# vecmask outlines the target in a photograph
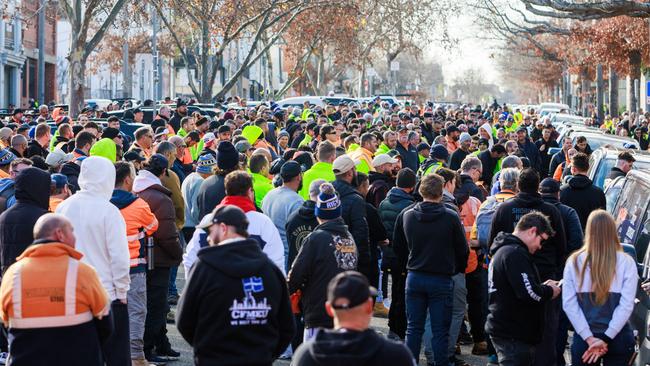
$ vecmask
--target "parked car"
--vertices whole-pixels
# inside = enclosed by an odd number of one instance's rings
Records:
[[[639,145],[637,141],[631,138],[618,136],[604,133],[600,131],[581,131],[569,134],[573,140],[573,145],[575,146],[578,136],[583,136],[587,138],[587,142],[593,151],[594,151],[602,146],[607,146],[625,149],[639,149]]]
[[[648,252],[648,245],[650,241],[650,170],[633,170],[624,179],[619,179],[614,183],[618,185],[623,180],[624,182],[611,212],[616,220],[620,240],[624,247],[636,260],[640,278],[639,284],[650,278],[650,256]],[[647,366],[650,362],[650,297],[639,286],[635,301],[635,306],[629,322],[638,335],[639,354],[635,361],[636,366]],[[631,254],[629,248],[633,248]]]
[[[555,126],[564,124],[579,125],[585,125],[586,118],[579,116],[563,113],[554,113],[550,118],[551,123]]]
[[[541,118],[552,113],[562,113],[562,112],[566,113],[571,111],[570,107],[568,105],[561,103],[541,103],[538,110],[538,114],[539,114]]]
[[[633,166],[633,169],[650,169],[650,152],[648,152],[637,150],[629,150],[612,147],[604,146],[597,149],[590,155],[590,168],[588,174],[589,177],[598,187],[603,188],[607,186],[612,182],[607,180],[607,178],[611,170],[616,164],[618,156],[621,152],[626,151],[630,152],[636,160]]]
[[[281,108],[294,107],[303,107],[304,102],[309,102],[309,104],[315,106],[324,107],[328,104],[333,104],[331,105],[337,106],[343,103],[349,104],[352,103],[357,103],[357,100],[353,98],[341,96],[303,96],[299,97],[293,97],[287,98],[277,101],[277,103]]]

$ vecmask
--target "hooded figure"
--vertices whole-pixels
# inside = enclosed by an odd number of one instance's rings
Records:
[[[15,195],[17,203],[0,215],[0,254],[2,274],[6,271],[33,241],[33,228],[38,218],[48,212],[51,180],[49,173],[37,168],[30,167],[20,172],[15,181]]]
[[[126,300],[130,279],[129,275],[130,259],[126,234],[126,224],[118,208],[110,202],[115,184],[115,169],[111,161],[102,157],[94,156],[85,159],[82,165],[78,182],[81,190],[57,206],[56,212],[66,216],[72,223],[77,241],[76,250],[84,254],[82,261],[91,265],[95,268],[111,300]]]
[[[488,150],[491,149],[494,144],[494,139],[491,137],[493,136],[492,132],[492,128],[488,122],[485,123],[479,127],[479,137],[483,137],[480,134],[480,130],[483,130],[487,132],[490,137],[488,140],[489,147],[488,145]]]
[[[107,138],[103,138],[96,143],[92,146],[89,152],[91,156],[98,156],[105,157],[113,163],[117,162],[116,161],[116,146],[115,142],[111,139]]]

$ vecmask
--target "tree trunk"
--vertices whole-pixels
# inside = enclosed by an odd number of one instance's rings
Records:
[[[634,51],[629,55],[629,59],[630,73],[628,83],[628,95],[627,110],[630,112],[636,112],[637,110],[638,103],[635,86],[635,79],[640,81],[641,71],[641,53],[638,51]]]
[[[211,68],[208,61],[209,57],[210,44],[209,42],[210,38],[209,34],[209,30],[207,22],[203,22],[201,30],[202,31],[201,38],[201,46],[202,48],[200,58],[200,64],[196,67],[200,70],[200,74],[201,86],[200,84],[201,95],[198,96],[201,102],[208,103],[211,101],[212,95],[212,86],[211,80],[215,80],[209,77],[209,71]]]
[[[86,61],[83,50],[83,45],[77,44],[75,48],[70,53],[68,58],[69,60],[69,88],[70,102],[68,115],[73,116],[77,116],[84,106],[84,95],[85,79]]]
[[[609,69],[609,108],[611,117],[618,117],[618,84],[619,80],[616,72],[613,67],[610,66]]]
[[[267,74],[268,86],[264,94],[264,99],[269,100],[275,100],[275,89],[273,85],[273,64],[271,55],[270,48],[265,51],[267,63]],[[280,74],[283,70],[279,70]]]
[[[590,93],[590,81],[588,76],[588,72],[587,68],[583,68],[581,75],[581,109],[583,117],[587,117],[588,113],[589,97]]]
[[[599,124],[603,123],[604,119],[604,107],[603,103],[604,99],[604,91],[603,70],[603,66],[599,64],[597,67],[597,76],[596,74],[597,80],[596,79],[597,87],[597,94],[596,113]]]

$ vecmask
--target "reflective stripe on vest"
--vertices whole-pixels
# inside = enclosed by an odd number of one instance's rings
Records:
[[[13,280],[12,298],[13,306],[13,317],[9,319],[10,328],[19,328],[23,329],[60,327],[78,325],[89,321],[93,319],[92,313],[88,311],[76,315],[76,296],[79,261],[73,258],[69,258],[65,282],[65,293],[64,297],[65,311],[65,315],[54,316],[22,318],[22,286],[21,273],[24,265],[20,262],[16,263],[17,267],[14,273]]]
[[[136,234],[131,235],[127,236],[127,241],[130,242],[141,239],[145,237],[145,233],[142,231],[141,231]]]
[[[130,260],[130,265],[131,267],[136,266],[142,264],[147,264],[147,262],[146,258],[133,258],[131,259]]]

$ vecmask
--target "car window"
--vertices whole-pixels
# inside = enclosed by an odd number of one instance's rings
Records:
[[[616,162],[616,160],[611,158],[600,159],[600,162],[590,161],[590,165],[593,164],[597,164],[597,168],[596,173],[592,179],[595,185],[601,188],[603,188],[605,184],[605,181],[609,173]]]
[[[639,229],[642,217],[645,215],[650,194],[650,189],[646,186],[633,181],[628,181],[623,190],[616,205],[617,208],[615,214],[620,241],[623,243],[633,243]],[[645,253],[637,253],[637,255],[642,257]]]
[[[642,225],[640,225],[638,236],[634,244],[637,255],[637,263],[644,263],[646,260],[646,254],[650,241],[650,233],[648,229],[650,229],[650,222],[648,222],[648,211],[646,211],[642,221]]]
[[[608,212],[613,213],[618,197],[625,182],[625,178],[621,178],[614,181],[607,188],[605,193],[606,197],[606,207]]]

